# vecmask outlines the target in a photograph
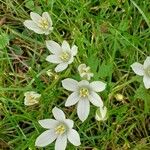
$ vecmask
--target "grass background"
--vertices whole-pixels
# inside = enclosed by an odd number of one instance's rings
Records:
[[[23,150],[35,150],[34,142],[38,135],[44,131],[37,122],[40,119],[49,118],[53,117],[51,111],[54,106],[61,108],[67,116],[75,121],[75,128],[80,133],[82,145],[76,148],[68,143],[67,150],[90,150],[94,149],[103,150],[150,150],[150,90],[145,90],[142,82],[142,78],[135,75],[130,66],[133,63],[137,61],[143,63],[146,58],[150,53],[150,0],[23,0],[0,0],[0,149]],[[100,94],[104,102],[108,109],[109,119],[105,122],[98,122],[94,120],[95,111],[95,107],[91,106],[90,114],[87,120],[83,123],[77,118],[75,106],[69,108],[65,108],[64,104],[67,97],[70,93],[64,90],[61,85],[61,80],[67,77],[81,80],[77,72],[77,68],[80,63],[85,63],[90,66],[94,76],[93,80],[100,80],[107,83],[107,89]],[[58,74],[58,78],[50,77],[45,73],[49,69],[54,69],[54,65],[44,60],[49,53],[44,42],[49,39],[54,40],[60,43],[65,39],[71,44],[76,44],[79,49],[77,57],[73,64],[71,64],[67,70]],[[34,33],[23,26],[23,21],[29,18],[29,14],[32,10],[40,14],[46,10],[52,17],[54,29],[52,33],[47,36]],[[39,105],[28,107],[24,105],[24,92],[32,90],[42,94]],[[54,150],[54,143],[44,148],[46,150]],[[116,94],[123,94],[123,99],[116,98]]]

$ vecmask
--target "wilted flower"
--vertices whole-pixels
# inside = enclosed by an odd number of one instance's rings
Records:
[[[103,107],[99,107],[96,111],[95,119],[98,121],[103,121],[107,120],[107,109],[104,105]]]
[[[150,57],[147,57],[146,60],[145,60],[143,65],[137,62],[133,63],[131,66],[133,70],[137,75],[142,76],[143,76],[143,80],[145,88],[148,89],[150,88]]]
[[[24,93],[25,99],[24,100],[24,104],[28,106],[29,106],[39,103],[39,99],[41,96],[41,94],[36,93],[38,92],[31,91],[27,91],[29,92]]]
[[[32,20],[26,20],[24,23],[25,26],[29,29],[34,31],[35,33],[48,35],[50,32],[51,31],[53,30],[51,17],[49,16],[48,12],[43,12],[42,16],[39,15],[39,14],[32,12],[31,11],[30,16]]]
[[[77,49],[78,49],[76,45],[73,45],[71,49],[70,46],[67,41],[63,41],[63,42],[61,46],[57,43],[54,41],[46,41],[46,45],[49,50],[52,54],[47,57],[46,60],[49,62],[53,63],[58,64],[55,69],[56,72],[60,72],[64,70],[68,67],[68,65],[72,63],[74,59],[74,57],[77,53]]]
[[[52,143],[56,138],[55,149],[56,150],[65,150],[67,145],[67,140],[68,138],[69,142],[76,146],[79,146],[80,144],[80,139],[79,135],[77,131],[73,129],[73,126],[74,122],[72,120],[68,119],[65,118],[65,116],[64,112],[56,107],[52,109],[52,112],[55,119],[47,119],[41,120],[40,119],[39,124],[44,128],[49,130],[44,131],[36,140],[35,145],[39,147],[44,147]]]
[[[81,77],[85,79],[90,80],[91,78],[92,76],[93,78],[93,72],[92,74],[89,66],[86,66],[86,64],[81,64],[78,66],[78,70]]]
[[[94,105],[98,107],[103,106],[103,102],[101,98],[96,92],[100,92],[104,90],[106,88],[106,84],[100,81],[94,81],[90,83],[88,81],[84,80],[83,80],[79,82],[73,79],[67,78],[62,81],[62,85],[66,90],[74,92],[67,98],[66,104],[64,105],[68,107],[74,105],[77,103],[77,113],[79,118],[82,122],[86,120],[89,114],[90,110],[90,102]]]

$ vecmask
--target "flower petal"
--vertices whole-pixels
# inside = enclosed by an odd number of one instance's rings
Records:
[[[46,42],[46,46],[50,52],[52,52],[54,54],[59,55],[59,52],[60,54],[62,50],[59,44],[54,41],[50,40],[49,40],[47,41]]]
[[[35,23],[31,20],[27,20],[23,23],[24,25],[25,26],[29,29],[34,31],[35,32],[39,34],[43,34],[45,32],[39,28],[36,24],[37,23]]]
[[[77,92],[73,92],[70,96],[69,94],[69,97],[68,97],[66,102],[65,105],[67,107],[74,105],[79,101],[79,96]]]
[[[46,60],[51,63],[53,63],[57,64],[63,62],[55,55],[51,55],[47,56]]]
[[[78,103],[77,108],[77,112],[79,119],[83,122],[86,120],[89,114],[90,110],[90,104],[88,99],[81,99]]]
[[[80,139],[80,137],[77,131],[73,129],[72,128],[68,134],[68,138],[69,142],[76,146],[79,146],[81,144]]]
[[[71,49],[71,52],[74,57],[76,55],[78,51],[78,47],[75,45],[73,45]]]
[[[59,123],[57,120],[51,119],[42,119],[44,120],[40,120],[38,121],[40,125],[44,128],[48,129],[52,129],[56,127]]]
[[[72,55],[67,63],[70,64],[74,61],[74,59],[73,55]]]
[[[143,80],[145,88],[148,89],[150,88],[150,77],[146,75],[144,75]]]
[[[107,106],[106,108],[105,106],[101,108],[101,113],[103,118],[106,118],[107,110]]]
[[[144,74],[144,70],[143,65],[137,62],[136,62],[132,64],[131,67],[134,72],[138,75],[143,76]]]
[[[62,43],[62,49],[66,51],[70,51],[70,46],[67,41],[64,40]]]
[[[101,92],[101,91],[105,90],[106,86],[106,84],[100,81],[92,81],[94,82],[90,83],[90,87],[91,86],[93,91],[97,92]]]
[[[150,67],[150,56],[149,58],[148,56],[144,62],[144,69],[148,69],[146,68]]]
[[[96,111],[95,119],[98,121],[103,121],[107,120],[107,109],[104,105],[104,107],[99,107]]]
[[[57,65],[55,69],[56,72],[60,72],[64,70],[68,67],[68,64],[66,63],[61,63]]]
[[[48,131],[44,131],[41,135],[37,137],[35,144],[35,146],[42,147],[44,147],[51,143],[55,140],[57,136],[54,131],[55,130],[46,130]]]
[[[62,134],[64,135],[58,136],[58,137],[55,144],[55,150],[65,150],[67,145],[67,138],[66,134]]]
[[[103,106],[103,102],[101,98],[97,93],[93,92],[91,92],[91,93],[88,98],[89,98],[90,102],[94,105],[98,107]]]
[[[31,12],[30,15],[31,19],[37,24],[39,23],[39,19],[40,21],[42,17],[38,14],[33,12]]]
[[[87,80],[83,80],[79,82],[79,86],[81,87],[84,87],[85,85],[85,87],[89,86],[89,82]]]
[[[64,122],[70,130],[71,128],[72,130],[74,123],[74,121],[70,119],[65,119]]]
[[[42,17],[42,18],[46,18],[50,24],[51,27],[52,25],[52,21],[50,16],[48,12],[43,12]]]
[[[65,115],[63,111],[60,109],[56,107],[55,106],[52,110],[53,115],[56,120],[61,121],[65,119]]]
[[[66,90],[71,91],[77,91],[78,87],[78,81],[75,80],[70,78],[69,78],[62,80],[62,85]]]

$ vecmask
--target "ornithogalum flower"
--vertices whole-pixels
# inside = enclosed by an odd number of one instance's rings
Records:
[[[29,92],[24,93],[25,99],[24,100],[24,104],[28,106],[29,106],[39,103],[39,100],[41,96],[41,94],[36,93],[38,92],[31,91],[27,91]]]
[[[43,12],[42,16],[39,15],[39,14],[32,12],[31,11],[30,16],[32,20],[26,20],[24,21],[24,25],[29,29],[34,31],[35,33],[48,35],[50,32],[51,31],[53,30],[51,17],[50,16],[48,13],[49,12]]]
[[[83,80],[79,82],[73,79],[67,78],[62,81],[62,85],[66,90],[74,92],[67,98],[67,100],[64,106],[68,107],[76,104],[77,102],[77,113],[79,118],[82,122],[86,120],[89,114],[90,110],[90,102],[94,105],[98,107],[103,106],[103,102],[101,98],[96,92],[100,92],[104,90],[106,88],[106,84],[100,81],[94,81],[90,83],[88,81],[84,80]]]
[[[93,72],[92,74],[89,66],[86,66],[86,64],[81,64],[78,66],[78,70],[81,77],[87,80],[88,80],[92,79],[90,78],[93,77]]]
[[[70,49],[70,46],[67,41],[63,41],[61,46],[57,43],[54,41],[46,41],[46,45],[49,50],[52,54],[47,57],[46,60],[49,62],[53,63],[58,64],[55,69],[56,72],[60,72],[64,70],[68,67],[68,65],[72,63],[74,59],[74,57],[77,53],[77,49],[78,49],[76,45],[73,45]]]
[[[44,147],[48,145],[54,141],[56,138],[55,149],[56,150],[65,150],[67,145],[67,140],[68,138],[69,142],[76,146],[79,146],[80,144],[80,139],[79,135],[77,131],[73,129],[73,126],[74,122],[72,120],[68,119],[65,118],[65,116],[64,112],[56,107],[52,109],[52,112],[55,119],[49,119],[39,120],[39,123],[43,128],[48,129],[42,133],[36,140],[35,145],[39,147]]]
[[[104,105],[103,107],[99,107],[96,111],[95,119],[98,121],[103,121],[107,120],[107,109]]]
[[[133,70],[137,75],[142,76],[143,76],[143,80],[145,88],[148,89],[150,88],[150,57],[147,57],[146,60],[145,60],[143,65],[137,62],[133,63],[131,66]]]

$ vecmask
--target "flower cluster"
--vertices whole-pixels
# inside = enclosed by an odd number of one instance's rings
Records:
[[[67,78],[61,81],[63,88],[71,92],[72,92],[68,97],[65,103],[65,106],[68,107],[75,105],[77,105],[77,114],[80,120],[83,122],[88,118],[90,111],[90,103],[94,105],[96,108],[95,120],[100,121],[104,121],[108,119],[107,109],[103,102],[101,96],[97,93],[106,90],[106,84],[101,81],[90,81],[94,75],[91,71],[91,68],[85,64],[80,64],[78,67],[78,72],[81,78],[81,81],[77,81],[71,78]],[[56,140],[55,146],[55,150],[65,150],[67,145],[67,139],[71,143],[76,146],[80,146],[80,137],[77,131],[73,129],[74,121],[66,118],[64,112],[60,109],[55,106],[52,110],[53,115],[55,119],[47,119],[39,120],[40,125],[47,130],[42,133],[36,140],[35,145],[39,147],[44,147]],[[46,57],[46,61],[57,65],[55,68],[55,72],[61,72],[68,68],[69,65],[74,62],[75,57],[79,51],[77,45],[70,46],[68,42],[64,40],[61,45],[56,42],[52,40],[46,40],[46,46],[48,50],[52,53]],[[53,29],[52,25],[52,20],[48,13],[44,12],[41,17],[38,13],[30,12],[30,16],[32,20],[25,20],[24,24],[27,28],[35,32],[35,33],[48,35]],[[143,77],[143,81],[146,88],[150,88],[150,57],[147,57],[143,65],[137,62],[131,65],[132,68],[135,73]],[[28,106],[33,105],[38,103],[41,95],[33,91],[29,91],[24,94],[25,97],[24,104]],[[50,69],[46,72],[50,76],[54,75],[53,74]]]

